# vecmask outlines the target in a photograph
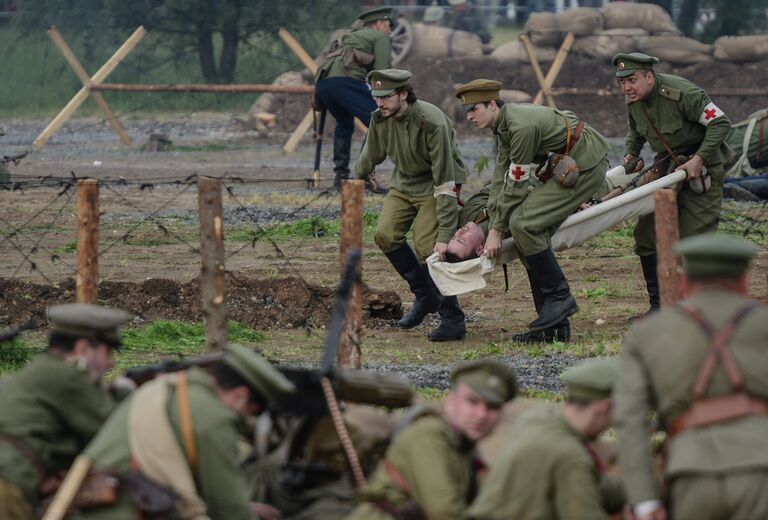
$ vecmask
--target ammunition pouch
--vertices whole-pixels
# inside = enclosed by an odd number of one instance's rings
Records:
[[[88,473],[70,504],[68,509],[72,511],[83,511],[105,506],[111,505],[117,502],[121,485],[121,481],[114,472],[106,471],[92,471]],[[53,499],[52,493],[37,506],[37,513],[41,518],[45,515]]]
[[[550,153],[546,162],[539,166],[536,171],[536,176],[543,184],[554,178],[555,181],[562,186],[568,188],[574,187],[579,176],[579,169],[575,161],[570,155],[554,153]]]
[[[145,476],[138,471],[131,470],[121,473],[119,477],[121,490],[125,492],[138,511],[142,512],[143,518],[157,520],[175,518],[175,507],[178,496],[175,491],[160,485]]]

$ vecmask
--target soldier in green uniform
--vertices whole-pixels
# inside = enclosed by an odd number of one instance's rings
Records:
[[[492,38],[486,23],[474,5],[470,4],[468,0],[447,0],[451,8],[451,17],[449,26],[453,29],[470,32],[477,35],[481,40],[483,44],[489,44]]]
[[[604,510],[601,477],[602,463],[597,455],[587,444],[607,429],[611,421],[611,392],[616,376],[615,360],[598,360],[583,363],[567,370],[560,376],[567,388],[566,402],[562,409],[552,406],[538,407],[520,416],[510,430],[508,438],[498,458],[493,464],[478,496],[469,508],[467,516],[475,520],[508,519],[542,520],[547,519],[587,519],[592,520],[607,519],[609,514]]]
[[[113,351],[120,347],[119,327],[130,317],[127,313],[94,305],[67,304],[49,307],[48,314],[51,327],[47,351],[7,379],[0,394],[0,519],[12,520],[33,518],[32,511],[45,496],[55,491],[60,481],[61,473],[67,469],[78,454],[97,432],[117,405],[111,393],[99,387],[102,377],[113,365]]]
[[[512,370],[502,363],[494,361],[479,361],[460,364],[451,374],[452,387],[443,404],[442,412],[421,410],[421,416],[415,409],[409,424],[397,434],[366,489],[361,492],[362,503],[346,520],[372,520],[394,518],[462,519],[477,489],[476,473],[481,464],[474,454],[475,443],[490,434],[498,423],[502,406],[514,397],[517,390],[516,379]]]
[[[84,452],[95,470],[116,472],[117,478],[126,483],[126,474],[130,469],[149,485],[172,490],[176,493],[166,515],[175,513],[182,518],[207,518],[222,520],[250,519],[254,517],[244,474],[239,467],[238,440],[245,429],[244,417],[257,415],[279,396],[296,391],[294,385],[253,350],[238,345],[227,345],[223,360],[214,363],[205,370],[197,368],[161,376],[139,388],[132,397],[119,407]],[[81,517],[88,519],[135,519],[140,510],[132,500],[129,483],[121,487],[117,502],[84,510]]]
[[[3,163],[0,163],[0,187],[9,183],[11,178],[10,173]],[[5,135],[4,129],[0,128],[0,137]]]
[[[364,26],[344,35],[337,41],[333,42],[326,60],[318,69],[316,79],[316,96],[321,108],[327,109],[336,119],[333,156],[335,177],[334,186],[339,188],[342,180],[349,178],[350,171],[349,166],[352,137],[355,117],[369,127],[371,114],[376,108],[365,80],[367,73],[372,70],[389,68],[391,63],[391,42],[390,38],[392,9],[388,7],[378,7],[361,13],[357,18]]]
[[[641,520],[667,518],[660,491],[652,475],[652,464],[648,448],[648,419],[652,410],[667,433],[666,478],[670,518],[679,519],[747,519],[768,518],[768,328],[768,307],[748,298],[746,273],[750,260],[757,254],[757,247],[749,241],[723,235],[706,234],[681,240],[677,246],[685,274],[683,285],[684,300],[634,324],[623,342],[619,366],[621,377],[614,394],[616,423],[620,447],[620,457],[628,492],[636,517]]]
[[[513,335],[512,340],[525,343],[568,341],[571,333],[568,317],[579,309],[551,248],[551,237],[566,219],[597,192],[603,184],[608,166],[607,153],[609,145],[601,135],[571,112],[527,104],[505,104],[500,97],[501,82],[478,78],[460,87],[455,94],[467,109],[467,119],[477,127],[492,130],[498,151],[487,210],[490,220],[485,247],[489,258],[499,257],[503,235],[510,232],[527,272],[538,317],[530,324],[530,332]],[[541,182],[534,190],[531,175],[536,175]]]
[[[637,159],[646,141],[656,155],[654,162],[665,155],[669,156],[673,167],[686,170],[691,184],[684,184],[678,195],[678,209],[679,229],[682,238],[715,230],[719,224],[724,172],[723,163],[730,155],[725,141],[731,129],[730,121],[723,112],[700,87],[680,77],[655,73],[653,67],[659,59],[640,53],[622,53],[614,56],[613,63],[616,67],[616,75],[626,98],[629,127],[625,142],[625,163]],[[635,252],[640,258],[650,302],[649,312],[659,309],[659,292],[656,265],[654,214],[641,216],[634,230]],[[698,178],[702,175],[704,166],[711,181],[711,188],[700,194]],[[644,165],[640,160],[635,171],[640,171]]]
[[[404,70],[388,69],[373,71],[367,76],[378,108],[373,114],[369,133],[363,150],[355,166],[356,176],[367,179],[375,167],[389,157],[395,166],[375,234],[375,242],[386,255],[399,274],[405,279],[416,298],[412,308],[398,323],[400,327],[410,329],[420,324],[429,313],[438,311],[441,319],[440,326],[428,334],[431,341],[447,341],[461,339],[466,335],[465,317],[455,296],[441,297],[430,277],[424,261],[434,250],[444,260],[447,243],[456,230],[459,211],[457,200],[461,184],[465,182],[468,171],[458,149],[451,120],[436,106],[418,99],[409,84],[411,73]],[[413,233],[414,250],[407,244],[406,234],[411,229]]]

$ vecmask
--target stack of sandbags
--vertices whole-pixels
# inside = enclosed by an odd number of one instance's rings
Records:
[[[588,8],[575,8],[558,13],[540,12],[531,14],[524,27],[524,31],[528,34],[533,43],[540,46],[558,46],[568,32],[572,32],[575,36],[588,35],[603,28],[603,23],[601,15],[598,11]]]
[[[575,39],[572,48],[572,52],[602,59],[610,59],[616,54],[622,52],[634,52],[638,47],[638,42],[649,35],[648,31],[638,28],[618,28],[598,31],[591,35],[582,36]]]
[[[655,4],[620,2],[612,2],[600,9],[603,20],[603,27],[608,30],[613,29],[639,28],[647,31],[651,34],[669,33],[676,34],[682,34],[672,20],[670,15],[661,7]]]
[[[507,62],[524,63],[530,63],[530,58],[527,53],[523,44],[519,40],[514,40],[506,43],[498,47],[491,53],[491,57]],[[533,46],[537,59],[540,63],[545,62],[552,62],[556,56],[557,48],[553,47]]]
[[[483,52],[482,42],[477,35],[466,31],[455,30],[445,27],[431,26],[420,23],[414,23],[412,32],[413,40],[407,59],[430,57],[449,57],[482,56]]]
[[[727,61],[738,62],[760,61],[768,58],[768,35],[755,35],[753,36],[724,36],[717,39],[714,44],[714,56],[718,59]]]
[[[711,61],[712,57],[712,45],[702,43],[697,40],[681,36],[669,35],[654,35],[643,38],[638,41],[638,49],[642,52],[657,57],[663,61],[678,64],[693,64]]]
[[[249,110],[247,124],[249,128],[261,131],[275,126],[275,121],[274,106],[278,98],[282,94],[270,93],[263,93],[258,97]],[[279,75],[272,83],[274,85],[295,86],[299,86],[307,84],[300,72],[289,71]]]

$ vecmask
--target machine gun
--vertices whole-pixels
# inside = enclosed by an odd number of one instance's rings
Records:
[[[22,325],[15,327],[8,328],[4,330],[0,331],[0,344],[3,343],[10,342],[17,338],[20,334],[26,331],[34,329],[37,327],[37,323],[33,320],[31,320],[26,323]]]

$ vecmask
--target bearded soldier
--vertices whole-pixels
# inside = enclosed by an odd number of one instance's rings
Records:
[[[463,339],[466,333],[465,317],[455,296],[441,297],[430,276],[424,261],[431,254],[436,251],[444,261],[448,241],[456,230],[459,211],[457,200],[460,187],[467,178],[467,168],[458,150],[451,120],[436,106],[418,99],[410,84],[411,72],[404,70],[389,69],[372,71],[368,77],[378,109],[373,115],[368,138],[355,167],[357,176],[367,179],[375,167],[389,157],[395,167],[375,234],[375,242],[385,254],[402,278],[406,280],[415,297],[413,308],[397,323],[401,328],[410,329],[420,324],[429,313],[440,312],[441,325],[429,334],[430,341],[447,341]],[[413,234],[414,250],[407,244],[406,235],[410,229]]]
[[[703,89],[683,78],[654,72],[653,67],[659,58],[640,53],[622,53],[614,56],[615,74],[626,98],[629,126],[625,142],[625,164],[638,158],[646,141],[656,155],[654,164],[666,154],[671,168],[686,170],[689,181],[678,193],[678,219],[681,238],[714,231],[719,223],[724,173],[723,163],[729,156],[726,140],[731,128],[730,121],[719,107],[714,104]],[[640,258],[649,297],[649,312],[659,309],[659,288],[656,267],[655,230],[653,213],[640,218],[634,230],[635,252]],[[643,168],[643,162],[638,161],[636,172]]]

